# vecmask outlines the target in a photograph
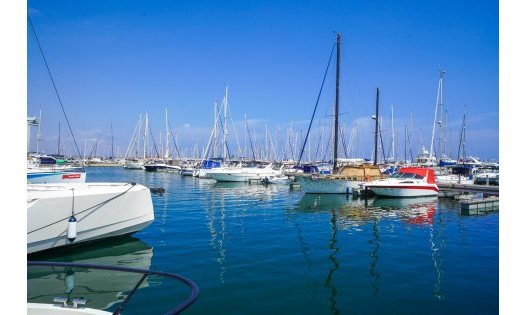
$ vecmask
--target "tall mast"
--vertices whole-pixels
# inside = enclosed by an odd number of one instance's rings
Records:
[[[148,128],[148,113],[146,113],[145,116],[145,121],[144,138],[143,156],[143,159],[146,159],[147,154],[147,150]]]
[[[214,101],[214,121],[213,134],[213,138],[212,157],[214,158],[218,157],[217,150],[217,137],[218,118],[218,114],[217,101]]]
[[[394,123],[394,109],[392,104],[391,109],[391,122],[392,140],[392,161],[395,162],[395,140]]]
[[[167,110],[165,107],[165,116],[166,134],[166,140],[165,155],[165,159],[169,159],[169,132],[168,121],[167,114]]]
[[[135,157],[138,158],[139,158],[140,146],[140,139],[142,123],[142,114],[140,114],[138,129],[137,137],[136,140],[135,145],[136,143]]]
[[[60,135],[61,137],[60,128],[60,122],[59,120],[58,129],[58,142],[57,155],[60,155],[60,140],[61,142]]]
[[[434,121],[433,125],[431,143],[430,148],[429,159],[429,163],[431,163],[433,155],[433,149],[434,149],[433,145],[435,133],[435,129],[437,122],[436,123],[438,108],[442,99],[442,89],[443,77],[445,73],[445,71],[441,70],[439,70],[439,83],[438,87],[436,104],[435,111]]]
[[[228,134],[227,123],[227,116],[228,96],[228,85],[227,85],[225,90],[224,103],[224,116],[223,123],[224,129],[223,127],[224,132],[223,139],[223,158],[226,162],[227,156],[227,144],[226,139]]]
[[[378,163],[378,144],[379,124],[379,88],[377,88],[376,93],[376,110],[374,120],[375,118],[375,138],[374,157],[374,165],[376,166]]]
[[[336,76],[336,97],[334,111],[334,136],[333,159],[333,173],[336,173],[337,169],[337,159],[338,151],[337,153],[338,141],[338,127],[339,105],[339,86],[340,64],[340,48],[341,34],[337,33],[337,53]]]
[[[111,136],[111,159],[115,158],[114,157],[114,148],[113,133],[112,124],[110,124]]]
[[[460,162],[460,154],[462,148],[463,150],[463,159],[465,163],[465,132],[466,114],[466,109],[465,109],[463,117],[463,122],[461,130],[460,138],[457,156],[457,163]]]

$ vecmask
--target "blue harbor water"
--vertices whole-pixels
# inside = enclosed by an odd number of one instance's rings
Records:
[[[341,195],[306,195],[299,189],[283,185],[251,185],[243,183],[223,183],[166,173],[153,173],[115,168],[88,168],[87,181],[137,182],[149,187],[164,187],[165,195],[152,195],[156,220],[148,227],[135,235],[56,252],[27,256],[32,260],[47,260],[119,265],[180,274],[195,281],[200,289],[200,297],[184,314],[493,314],[499,314],[499,213],[471,216],[461,216],[459,203],[450,199],[375,199],[367,201]],[[68,293],[73,297],[77,294],[88,299],[87,306],[105,308],[111,312],[133,287],[136,278],[108,272],[101,274],[76,272],[74,288]],[[174,281],[152,277],[144,283],[124,310],[124,314],[162,314],[186,298],[190,292],[187,288]],[[65,295],[65,276],[55,276],[43,269],[28,271],[28,301],[51,303],[52,295]]]

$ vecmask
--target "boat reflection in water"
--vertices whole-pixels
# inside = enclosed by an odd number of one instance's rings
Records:
[[[98,309],[107,309],[124,300],[126,296],[125,292],[129,292],[141,278],[142,274],[133,274],[116,271],[100,270],[89,270],[80,268],[62,267],[34,267],[28,267],[27,274],[27,301],[34,303],[52,303],[53,299],[60,296],[66,297],[70,300],[81,297],[87,301],[86,307]],[[53,253],[29,255],[27,260],[40,260],[70,262],[86,264],[96,264],[143,269],[149,269],[153,255],[153,248],[144,242],[136,238],[129,236],[83,246],[82,249],[72,248],[57,251]],[[147,287],[152,280],[148,278],[140,285],[139,289]]]
[[[372,200],[369,204],[372,211],[381,213],[387,211],[389,217],[395,216],[402,219],[405,222],[412,224],[427,224],[429,225],[433,223],[433,218],[436,212],[437,198],[433,197],[400,198],[390,198],[380,197]]]
[[[336,210],[338,217],[338,224],[349,227],[356,226],[383,218],[400,219],[407,223],[414,224],[432,224],[434,215],[436,210],[437,198],[433,197],[401,198],[394,198],[378,197],[366,199],[360,198],[354,198],[348,195],[310,194],[305,194],[299,202],[296,209],[304,212],[329,211]]]
[[[393,234],[391,223],[382,224],[383,221],[397,221],[403,224],[423,226],[429,233],[428,238],[421,240],[429,244],[431,252],[431,262],[436,272],[436,278],[433,292],[438,299],[442,299],[441,285],[443,276],[442,267],[442,259],[440,253],[440,243],[437,239],[436,226],[442,222],[434,222],[435,213],[437,208],[438,197],[396,198],[377,197],[366,199],[345,195],[311,194],[305,194],[294,209],[290,213],[298,229],[300,244],[308,266],[312,265],[312,259],[309,254],[309,247],[303,235],[303,229],[300,225],[301,220],[299,215],[306,214],[325,214],[324,219],[328,219],[330,224],[330,237],[327,241],[329,252],[327,259],[330,267],[327,272],[327,276],[323,285],[330,290],[329,305],[333,313],[338,313],[337,297],[339,289],[333,282],[340,267],[342,257],[347,257],[354,255],[345,252],[346,246],[342,245],[349,240],[350,235],[356,235],[351,237],[354,241],[363,234],[370,246],[369,261],[363,257],[355,257],[354,264],[363,259],[367,265],[368,273],[371,278],[372,296],[377,295],[381,287],[381,271],[376,264],[380,260],[382,244],[391,238],[387,237],[382,241],[382,234]],[[310,275],[311,270],[309,266],[305,273]],[[312,292],[312,296],[316,296],[318,292]],[[312,217],[306,222],[311,222]],[[341,231],[347,231],[340,235]],[[315,279],[310,279],[315,283]]]

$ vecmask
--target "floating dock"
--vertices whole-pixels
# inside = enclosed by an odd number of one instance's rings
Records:
[[[487,185],[463,184],[440,184],[436,183],[442,195],[447,196],[454,195],[460,193],[483,193],[484,195],[495,196],[499,196],[499,186]]]
[[[499,197],[489,197],[479,200],[461,201],[460,206],[461,204],[461,215],[465,215],[484,214],[488,212],[495,212],[499,210]]]

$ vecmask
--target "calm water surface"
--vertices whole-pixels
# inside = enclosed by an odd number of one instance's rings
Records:
[[[499,213],[474,216],[461,216],[458,202],[447,199],[374,199],[367,202],[343,196],[305,195],[301,190],[277,185],[264,186],[239,183],[223,183],[166,173],[150,173],[119,168],[88,168],[87,181],[137,182],[149,187],[165,187],[165,195],[152,195],[156,220],[146,229],[131,236],[95,243],[88,246],[27,257],[33,260],[48,260],[108,264],[178,273],[195,281],[201,289],[199,299],[184,314],[489,314],[498,314]],[[88,301],[88,306],[114,310],[133,286],[137,278],[110,272],[85,272],[75,272],[71,297],[84,296]],[[173,281],[151,277],[139,290],[123,314],[162,314],[182,301],[190,293],[185,287]],[[28,300],[49,303],[54,296],[66,296],[66,276],[53,274],[47,269],[31,268],[28,274]]]

